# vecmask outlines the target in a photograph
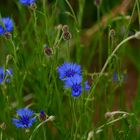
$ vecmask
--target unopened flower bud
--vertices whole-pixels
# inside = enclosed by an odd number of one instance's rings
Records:
[[[135,33],[135,37],[136,39],[140,39],[140,31]]]
[[[70,32],[68,30],[67,32],[63,32],[63,39],[66,40],[70,40],[72,36]]]
[[[41,111],[39,115],[40,122],[41,121],[45,121],[46,120],[48,116],[46,115],[44,111]]]
[[[0,128],[4,130],[6,129],[6,124],[3,122],[4,123],[0,124]]]
[[[4,35],[6,39],[11,39],[12,38],[12,34],[10,32],[6,32]]]
[[[55,120],[55,116],[49,116],[48,120],[50,121],[54,121]]]
[[[62,30],[64,32],[68,32],[69,30],[69,26],[67,25],[63,25]]]
[[[29,8],[34,11],[35,10],[37,9],[37,5],[34,3],[30,5]]]
[[[109,35],[112,39],[115,35],[115,30],[113,29],[112,29],[109,31]]]
[[[52,48],[50,48],[46,45],[44,48],[44,53],[48,56],[52,55],[53,51],[52,52]]]
[[[95,2],[94,2],[96,6],[100,6],[101,2],[101,0],[95,0]]]
[[[108,119],[112,116],[112,113],[110,112],[106,112],[105,114],[105,118]]]

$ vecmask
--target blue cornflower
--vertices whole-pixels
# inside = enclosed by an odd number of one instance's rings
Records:
[[[14,125],[18,128],[27,128],[31,127],[34,122],[36,121],[36,117],[33,117],[34,113],[33,111],[27,108],[21,108],[23,109],[18,109],[17,112],[19,118],[17,119],[15,118],[12,120]]]
[[[11,80],[12,75],[13,77],[12,69],[10,67],[8,70],[7,68],[5,73],[6,77],[6,81],[8,84]]]
[[[20,3],[24,5],[31,5],[35,3],[35,0],[19,0]]]
[[[3,67],[0,67],[0,85],[3,81],[4,83],[4,79],[8,84],[10,82],[12,75],[13,77],[12,70],[13,69],[6,69],[6,72]]]
[[[113,81],[115,82],[124,81],[126,77],[126,74],[122,72],[123,73],[118,74],[117,72],[114,72],[113,77]]]
[[[0,67],[0,82],[1,84],[4,80],[5,74],[5,72],[3,68],[4,67]]]
[[[84,84],[85,88],[85,90],[90,90],[91,87],[90,86],[88,81],[87,80]]]
[[[41,121],[45,121],[47,117],[46,113],[42,110],[43,111],[40,111],[39,117]]]
[[[77,97],[78,95],[79,97],[82,91],[82,88],[81,84],[82,80],[82,76],[75,74],[77,75],[75,75],[72,77],[67,78],[64,80],[65,84],[64,82],[65,86],[63,87],[67,88],[71,88],[72,94],[72,96]]]
[[[6,18],[1,18],[0,21],[0,35],[3,35],[7,32],[11,32],[13,29],[14,28],[12,20],[8,17],[4,17]]]
[[[63,65],[62,63],[62,65],[58,67],[59,78],[62,80],[66,79],[64,78],[72,77],[76,74],[82,75],[81,74],[81,66],[75,63],[66,62],[65,61]]]

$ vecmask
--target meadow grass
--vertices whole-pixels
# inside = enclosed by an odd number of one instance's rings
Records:
[[[120,0],[118,1],[101,0],[90,1],[82,0],[72,1],[66,0],[55,0],[51,1],[43,0],[37,0],[31,5],[25,5],[17,0],[11,1],[0,1],[0,29],[7,29],[1,20],[4,17],[9,17],[13,20],[14,28],[12,31],[6,32],[0,35],[0,79],[0,106],[0,140],[101,140],[140,140],[140,79],[139,77],[140,65],[139,61],[140,57],[140,0],[124,0],[125,4]],[[69,63],[67,67],[71,67],[71,71],[62,78],[60,75],[59,69],[65,62]],[[32,122],[30,127],[23,125],[24,128],[17,128],[13,122],[13,118],[19,119],[23,124],[31,122],[31,117],[36,120]],[[23,115],[19,115],[18,110],[24,108]],[[28,112],[28,114],[26,109],[33,109],[33,114]],[[86,89],[85,81],[91,89]],[[66,66],[61,72],[65,71]]]

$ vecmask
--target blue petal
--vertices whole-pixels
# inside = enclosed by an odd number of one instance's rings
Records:
[[[2,83],[4,79],[4,68],[2,67],[0,67],[0,83]]]
[[[91,87],[90,86],[87,80],[84,84],[85,84],[85,90],[90,90]]]
[[[35,113],[33,111],[27,108],[22,108],[24,109],[19,109],[17,110],[17,114],[21,117],[25,116],[25,115],[29,117],[30,117]]]

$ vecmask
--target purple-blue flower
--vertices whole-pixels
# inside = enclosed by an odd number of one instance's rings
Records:
[[[85,88],[85,90],[90,90],[91,87],[90,86],[88,81],[87,80],[84,84]]]
[[[8,84],[11,80],[12,75],[13,77],[12,69],[10,67],[8,70],[7,68],[5,73],[6,77],[6,81]]]
[[[31,110],[27,108],[21,108],[23,109],[18,109],[17,112],[18,118],[13,118],[12,120],[14,125],[18,128],[27,128],[31,127],[34,122],[36,121],[36,117],[34,117],[34,112]]]
[[[19,4],[20,3],[24,5],[31,5],[35,3],[35,0],[19,0]]]
[[[114,72],[113,77],[113,81],[115,82],[124,81],[126,78],[126,74],[122,72],[120,74],[116,72]]]
[[[75,63],[66,62],[65,61],[63,65],[62,63],[62,65],[58,67],[59,78],[62,80],[66,79],[64,78],[72,77],[76,74],[81,75],[81,66]]]
[[[11,32],[13,30],[14,26],[12,20],[8,17],[4,17],[6,18],[1,18],[0,21],[0,35],[3,35],[7,32]]]
[[[39,117],[41,121],[45,121],[47,117],[46,113],[42,110],[43,111],[40,111]]]
[[[66,78],[64,81],[65,86],[63,87],[67,88],[71,88],[72,96],[77,97],[78,95],[79,97],[82,91],[82,87],[81,84],[82,80],[82,76],[75,74],[77,75],[75,75],[72,77]]]
[[[10,82],[12,75],[13,77],[12,70],[13,69],[6,69],[5,71],[3,67],[0,67],[0,85],[3,81],[4,83],[4,79],[8,84]]]
[[[5,73],[3,67],[0,67],[0,84],[4,81]]]

